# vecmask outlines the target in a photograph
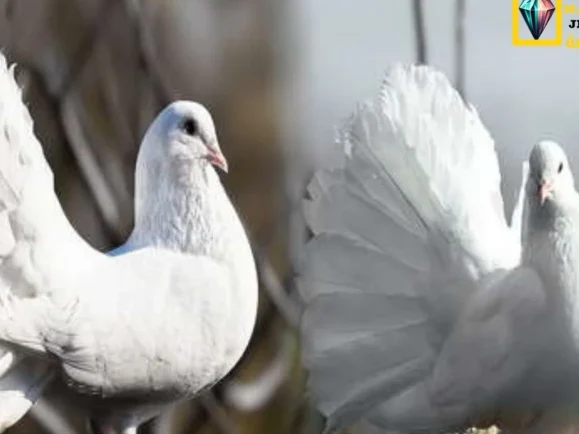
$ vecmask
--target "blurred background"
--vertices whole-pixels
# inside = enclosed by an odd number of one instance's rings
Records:
[[[47,156],[54,171],[57,191],[71,222],[90,243],[104,251],[121,243],[131,229],[134,163],[140,139],[149,122],[165,104],[176,99],[192,99],[204,103],[213,114],[222,147],[231,167],[224,183],[245,222],[253,244],[261,281],[259,318],[250,347],[236,369],[209,394],[194,402],[180,404],[157,420],[143,427],[143,433],[320,433],[322,420],[310,405],[304,387],[306,377],[300,367],[299,340],[296,331],[301,308],[292,286],[292,266],[307,235],[299,208],[304,186],[316,165],[330,162],[335,125],[348,115],[356,103],[376,93],[385,67],[395,61],[431,63],[444,71],[477,109],[497,142],[504,179],[504,193],[509,214],[520,178],[520,165],[534,142],[547,136],[565,145],[575,166],[579,160],[577,142],[579,94],[576,78],[579,56],[565,47],[514,47],[511,43],[511,2],[503,0],[405,0],[173,0],[0,0],[0,45],[10,60],[19,64],[17,74]],[[83,410],[52,389],[10,433],[84,433]]]

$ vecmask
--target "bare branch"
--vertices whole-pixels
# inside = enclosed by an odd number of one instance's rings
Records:
[[[426,41],[425,32],[424,13],[423,9],[422,0],[413,0],[413,10],[414,24],[416,39],[416,43],[417,59],[418,63],[423,64],[427,63]]]
[[[64,129],[69,139],[69,145],[78,163],[78,165],[90,188],[98,208],[100,211],[108,228],[117,240],[121,239],[124,230],[123,230],[121,210],[109,186],[107,179],[100,168],[95,156],[82,130],[82,127],[76,114],[70,105],[68,100],[61,107],[61,117]]]
[[[116,0],[108,0],[102,7],[98,19],[95,20],[95,26],[88,36],[81,41],[69,69],[62,80],[60,89],[56,92],[59,98],[64,98],[70,90],[75,84],[78,77],[84,68],[93,52],[94,47],[102,34],[107,30],[108,19],[111,14],[111,10],[117,4]]]
[[[455,58],[455,64],[456,68],[455,77],[456,82],[455,84],[458,91],[464,98],[466,97],[465,90],[465,69],[466,65],[465,54],[465,30],[466,6],[465,0],[456,0],[455,32],[455,47],[456,51]]]
[[[125,0],[124,3],[129,15],[132,19],[136,29],[137,35],[137,40],[140,58],[148,71],[156,94],[163,106],[174,99],[172,94],[171,87],[166,81],[155,60],[156,56],[155,50],[153,44],[153,38],[148,28],[142,22],[139,0]]]
[[[299,321],[301,313],[301,308],[289,295],[282,284],[273,266],[267,257],[261,254],[259,250],[254,248],[254,254],[256,258],[256,263],[261,280],[262,286],[267,292],[271,300],[289,325],[295,328],[299,327]]]
[[[237,380],[230,381],[225,387],[225,399],[228,404],[240,411],[249,412],[255,411],[264,407],[272,398],[289,375],[292,367],[292,358],[294,350],[293,336],[286,332],[283,340],[282,345],[273,361],[267,366],[255,380],[247,382],[241,382]]]
[[[222,434],[239,434],[237,429],[223,408],[222,408],[212,392],[208,391],[199,398],[200,403],[210,416],[212,420],[218,428]]]
[[[76,430],[71,426],[63,415],[51,404],[44,398],[40,397],[35,404],[30,413],[43,428],[48,432],[52,434],[78,434]]]

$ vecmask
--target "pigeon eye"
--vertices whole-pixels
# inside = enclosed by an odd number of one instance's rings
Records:
[[[187,135],[194,136],[198,133],[198,127],[197,123],[194,119],[190,118],[188,118],[184,120],[182,125],[182,129]]]
[[[563,163],[561,162],[558,167],[558,173],[561,173],[563,169]]]

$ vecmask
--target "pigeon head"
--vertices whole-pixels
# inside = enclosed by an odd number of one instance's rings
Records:
[[[529,200],[541,206],[548,202],[555,203],[563,199],[570,194],[574,192],[574,181],[567,157],[562,148],[556,143],[552,141],[542,141],[532,148],[529,160],[529,177],[527,183],[526,192]]]
[[[204,166],[213,165],[226,172],[228,171],[228,164],[219,146],[212,117],[205,107],[198,103],[187,101],[177,101],[167,106],[157,117],[151,125],[145,135],[141,148],[141,152],[148,164],[169,162],[174,169],[175,164],[181,169],[187,170],[189,165]]]
[[[200,104],[187,101],[176,101],[162,110],[147,130],[140,146],[135,173],[135,228],[141,228],[136,232],[152,233],[158,230],[160,223],[179,226],[180,223],[168,222],[168,215],[175,212],[181,220],[200,221],[213,212],[214,207],[226,206],[228,200],[213,165],[227,172],[227,162],[220,149],[213,121],[209,112]]]

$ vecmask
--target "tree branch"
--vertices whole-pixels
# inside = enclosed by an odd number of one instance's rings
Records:
[[[413,0],[413,10],[414,24],[416,39],[416,45],[417,59],[418,63],[422,64],[426,64],[427,62],[426,39],[425,35],[424,14],[422,0]]]
[[[455,32],[455,47],[456,51],[455,60],[455,65],[456,69],[455,73],[456,87],[458,91],[464,99],[466,97],[465,90],[465,69],[466,65],[465,52],[465,30],[466,4],[465,0],[456,0]]]

